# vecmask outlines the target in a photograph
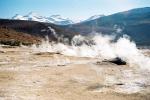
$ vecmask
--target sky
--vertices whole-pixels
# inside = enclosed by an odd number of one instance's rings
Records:
[[[25,15],[26,15],[30,12],[34,12],[39,14],[43,16],[48,16],[58,14],[62,16],[63,17],[69,18],[73,20],[81,20],[89,18],[90,16],[97,15],[101,14],[108,15],[119,12],[124,11],[135,8],[148,7],[150,7],[150,0],[0,0],[0,18],[10,18],[16,14]]]

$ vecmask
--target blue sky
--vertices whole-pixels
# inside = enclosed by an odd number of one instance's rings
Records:
[[[108,15],[114,13],[127,10],[134,8],[145,7],[150,7],[150,0],[0,0],[0,18],[9,18],[17,14],[25,15],[32,11],[44,16],[49,16],[55,14],[60,14],[61,16],[70,18],[76,20],[85,19],[93,15],[102,14]]]

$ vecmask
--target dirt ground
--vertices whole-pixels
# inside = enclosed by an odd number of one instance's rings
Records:
[[[132,68],[127,65],[123,65],[121,66],[117,65],[107,62],[102,62],[97,59],[88,58],[70,57],[59,54],[53,53],[42,53],[34,52],[28,48],[22,48],[16,47],[18,48],[0,48],[0,100],[150,100],[150,72],[144,70],[140,70],[137,68]]]

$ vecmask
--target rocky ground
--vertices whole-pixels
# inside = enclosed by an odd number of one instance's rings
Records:
[[[6,47],[4,48],[0,48],[0,100],[150,100],[150,72],[146,70],[141,70],[136,67],[132,68],[127,65],[118,65],[108,62],[103,62],[98,59],[87,58],[71,57],[65,56],[58,53],[44,53],[34,52],[30,49],[25,47],[20,47],[10,48]]]

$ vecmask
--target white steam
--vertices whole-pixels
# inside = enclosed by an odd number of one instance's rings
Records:
[[[57,38],[58,37],[55,30],[49,26],[48,29],[51,31],[55,38]]]
[[[100,35],[97,35],[86,37],[79,35],[75,36],[72,40],[72,42],[71,46],[63,44],[64,43],[51,43],[47,40],[48,41],[42,41],[41,45],[37,46],[34,46],[34,50],[36,50],[42,52],[58,52],[65,55],[69,56],[86,57],[99,58],[100,60],[107,59],[111,59],[117,57],[119,57],[128,62],[130,66],[134,67],[140,67],[144,69],[146,69],[145,68],[150,70],[150,58],[143,55],[140,50],[136,47],[135,43],[130,41],[129,38],[125,37],[123,37],[119,39],[115,42],[113,42],[114,38],[113,36],[105,36],[98,34]]]

